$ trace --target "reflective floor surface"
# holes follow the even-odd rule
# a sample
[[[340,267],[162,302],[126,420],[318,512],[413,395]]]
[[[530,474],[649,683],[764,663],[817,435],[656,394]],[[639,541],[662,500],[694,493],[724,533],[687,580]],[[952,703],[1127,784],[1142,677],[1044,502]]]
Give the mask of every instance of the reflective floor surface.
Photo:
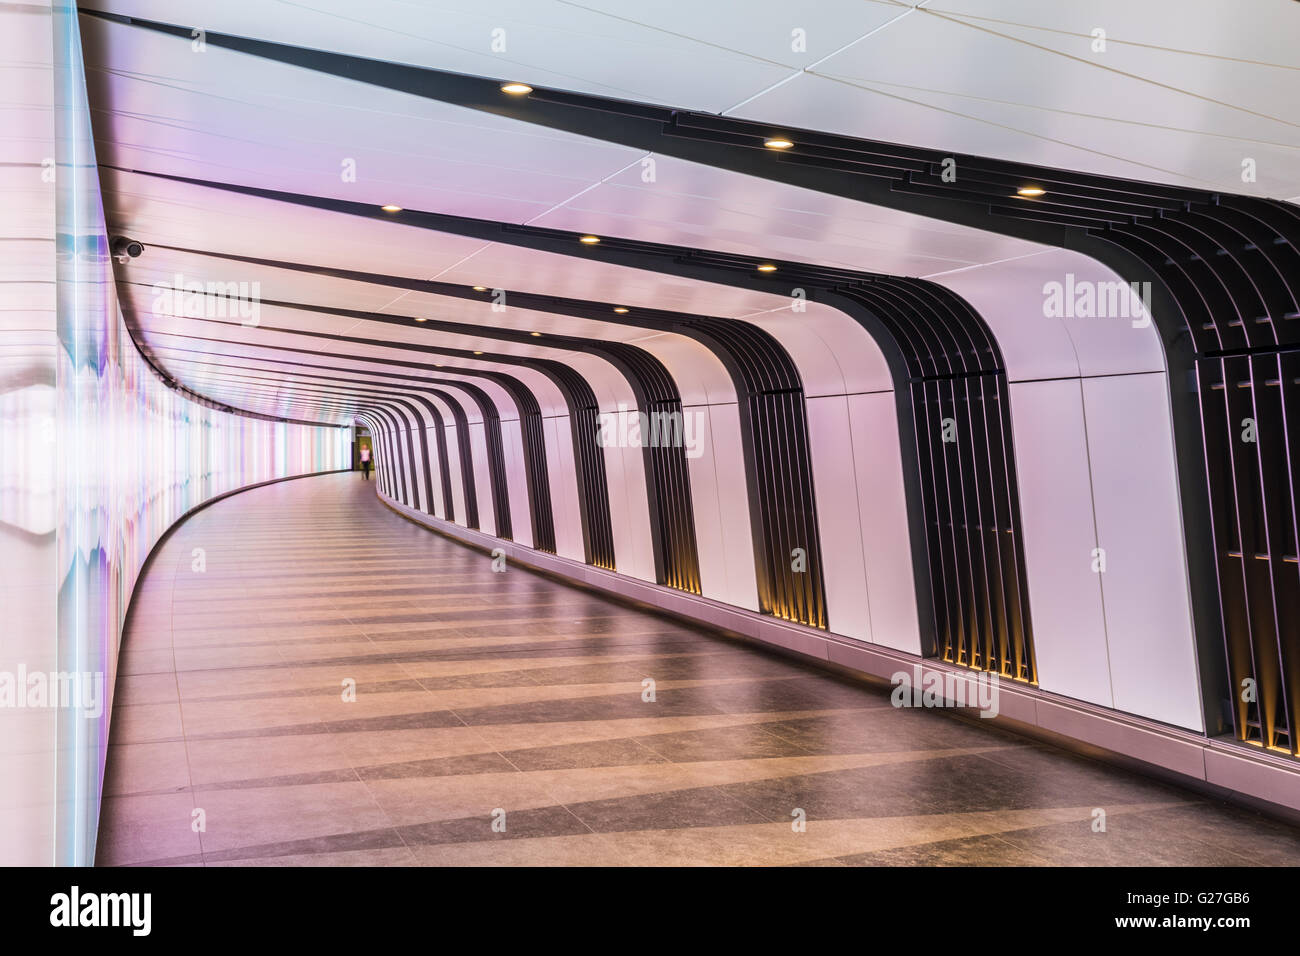
[[[1300,864],[1300,831],[1255,814],[940,712],[894,709],[880,690],[515,569],[493,573],[491,559],[412,524],[386,509],[357,472],[289,481],[232,496],[195,515],[166,542],[142,582],[124,644],[108,761],[97,863],[171,865],[1146,865]]]

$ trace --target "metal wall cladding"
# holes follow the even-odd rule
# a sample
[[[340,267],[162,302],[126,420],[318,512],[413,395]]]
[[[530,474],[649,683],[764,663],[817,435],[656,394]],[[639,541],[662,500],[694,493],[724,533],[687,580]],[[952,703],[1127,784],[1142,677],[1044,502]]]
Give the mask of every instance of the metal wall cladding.
[[[1300,216],[1296,209],[1284,203],[1224,196],[1111,231],[1115,241],[1142,256],[1170,290],[1182,310],[1195,353],[1194,374],[1199,400],[1233,726],[1239,739],[1291,755],[1300,754],[1300,568],[1297,544],[1296,481],[1300,468]]]

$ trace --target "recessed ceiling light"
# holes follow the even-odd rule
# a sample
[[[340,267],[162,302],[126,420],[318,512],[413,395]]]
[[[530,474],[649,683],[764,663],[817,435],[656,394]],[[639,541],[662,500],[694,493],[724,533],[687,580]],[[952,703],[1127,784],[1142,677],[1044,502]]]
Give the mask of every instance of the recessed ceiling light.
[[[764,145],[768,148],[778,150],[784,150],[793,147],[794,143],[790,140],[783,137],[773,137],[765,140]]]
[[[386,204],[381,207],[382,211],[393,213],[403,211],[403,207],[392,204]]]
[[[775,265],[768,263],[757,266],[758,271],[766,273],[774,272],[778,269]]]
[[[601,241],[598,237],[591,235],[585,235],[579,238],[579,241],[584,244],[596,244]]]
[[[474,286],[472,291],[479,292],[483,292],[487,291],[486,287],[480,286]]]
[[[428,318],[422,317],[415,317],[414,321],[419,322],[426,322]]]
[[[1017,195],[1024,197],[1038,197],[1045,194],[1045,189],[1035,186],[1024,186],[1017,189]]]
[[[541,337],[542,333],[535,331],[534,331],[529,334],[534,337]]]
[[[481,351],[475,350],[473,354],[477,355],[481,355],[484,353]]]
[[[532,92],[533,88],[527,84],[516,82],[504,83],[500,88],[504,92],[513,95],[525,95]]]
[[[629,309],[625,307],[616,307],[612,310],[616,313],[621,314],[625,314],[629,312]]]

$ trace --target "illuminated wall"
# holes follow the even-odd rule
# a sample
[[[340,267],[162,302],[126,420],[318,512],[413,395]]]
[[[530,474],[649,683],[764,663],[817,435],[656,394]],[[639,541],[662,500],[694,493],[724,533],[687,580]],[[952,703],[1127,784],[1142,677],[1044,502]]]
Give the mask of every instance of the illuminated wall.
[[[7,88],[28,91],[4,166],[4,190],[23,199],[5,206],[2,235],[16,251],[5,271],[6,301],[0,335],[0,554],[5,612],[0,639],[0,864],[75,865],[93,862],[115,674],[124,619],[137,578],[153,546],[179,517],[210,498],[252,483],[350,467],[350,431],[347,427],[295,425],[233,414],[196,403],[163,383],[140,356],[123,323],[116,296],[93,151],[75,16],[65,9],[28,5],[0,10]]]

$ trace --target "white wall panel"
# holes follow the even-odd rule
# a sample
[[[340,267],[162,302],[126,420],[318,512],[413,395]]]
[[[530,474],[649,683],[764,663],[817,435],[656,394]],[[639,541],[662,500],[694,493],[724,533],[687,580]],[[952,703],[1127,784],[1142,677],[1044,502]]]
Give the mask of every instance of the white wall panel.
[[[528,494],[527,480],[520,422],[516,419],[503,420],[501,422],[501,435],[509,501],[513,540],[527,547],[536,547],[532,535],[531,504]],[[542,489],[542,494],[549,494],[549,489]]]
[[[857,481],[858,511],[869,592],[872,642],[911,653],[920,653],[921,645],[915,580],[902,470],[895,394],[890,391],[847,396],[853,445],[840,451],[842,460],[852,461]]]
[[[1204,729],[1187,579],[1186,560],[1165,374],[1146,374],[1086,380],[1083,387],[1090,445],[1099,539],[1108,559],[1103,582],[1115,704],[1121,710],[1197,730]]]
[[[401,457],[403,453],[398,433],[390,426],[386,426],[386,441],[389,451],[390,476],[395,495],[401,500],[409,502],[409,492],[405,476],[405,471],[409,470],[405,465],[405,459]]]
[[[810,448],[829,627],[833,632],[866,641],[872,641],[869,588],[867,580],[858,497],[851,451],[853,445],[847,398],[843,396],[808,399],[807,404]]]
[[[446,517],[447,513],[443,492],[441,477],[441,467],[437,439],[437,432],[438,426],[432,425],[425,429],[430,459],[430,472],[432,480],[434,501],[431,513],[439,517]]]
[[[639,446],[627,447],[611,444],[603,449],[617,568],[620,573],[654,582],[656,577],[646,484],[643,449]],[[618,434],[636,434],[622,429],[636,429],[637,412],[634,408],[604,413],[612,416]]]
[[[455,523],[463,526],[467,525],[467,515],[465,501],[465,485],[461,465],[457,427],[448,413],[445,419],[444,430],[452,490],[452,497],[455,514]]]
[[[1124,277],[1080,253],[1057,249],[932,277],[970,302],[988,323],[999,343],[1011,381],[1163,370],[1165,365],[1160,339]],[[1059,293],[1061,308],[1049,307],[1049,296]]]
[[[470,444],[474,468],[479,529],[488,534],[497,535],[497,527],[492,495],[491,476],[484,424],[480,421],[469,425]]]
[[[443,435],[446,444],[452,496],[451,504],[455,508],[455,522],[464,525],[466,521],[464,502],[464,484],[459,462],[459,448],[456,429],[456,419],[448,402],[437,395],[428,395],[430,402],[437,408],[443,423]],[[430,450],[432,454],[437,454],[438,447],[435,436],[431,435]],[[441,482],[440,475],[437,480]]]
[[[961,270],[953,273],[933,276],[933,280],[965,298],[985,319],[998,342],[1009,380],[1064,377],[1079,375],[1079,363],[1070,335],[1061,320],[1044,316],[1044,283],[1063,279],[1066,271],[1061,261],[1046,258],[1049,252]],[[1081,256],[1068,253],[1080,262],[1090,262]]]
[[[757,610],[750,526],[750,503],[739,442],[723,440],[715,444],[713,419],[717,418],[725,429],[729,420],[738,428],[738,413],[734,404],[683,409],[685,415],[694,416],[693,436],[699,451],[694,458],[688,448],[687,461],[692,498],[702,594],[712,599]],[[731,457],[719,462],[717,454]],[[734,563],[735,572],[729,570]]]
[[[411,451],[404,460],[407,464],[408,482],[411,492],[411,498],[412,506],[423,511],[424,499],[424,484],[421,470],[423,457],[418,445],[418,439],[414,430],[408,430],[404,429],[401,436],[404,447]]]
[[[709,406],[683,407],[683,416],[704,423],[697,430],[697,438],[704,442],[705,453],[693,458],[688,453],[687,464],[693,507],[694,527],[697,546],[701,593],[707,598],[728,602],[725,541],[722,530],[721,507],[722,493],[718,483],[712,447],[709,443]],[[735,494],[735,489],[727,489],[727,494]]]
[[[747,318],[776,338],[798,367],[807,396],[832,395],[892,388],[892,377],[883,353],[868,331],[852,317],[838,309],[810,301],[802,313],[786,309]]]
[[[396,439],[401,457],[402,473],[405,486],[406,502],[412,506],[418,508],[420,500],[418,480],[412,462],[418,463],[418,456],[413,453],[410,432],[401,427],[396,434]]]
[[[413,416],[415,423],[411,428],[403,430],[402,438],[406,447],[410,449],[411,454],[405,459],[408,463],[409,481],[412,487],[412,505],[419,510],[427,510],[427,503],[426,499],[427,493],[422,471],[424,458],[419,439],[423,424],[418,415]],[[413,468],[409,464],[413,460],[415,464]]]
[[[726,368],[718,357],[706,346],[687,336],[667,333],[657,333],[636,328],[632,337],[635,345],[647,351],[661,362],[673,377],[683,406],[731,402],[736,400],[735,385]],[[609,324],[588,322],[582,327],[593,326],[601,327]]]
[[[739,411],[735,404],[708,408],[707,437],[711,451],[710,458],[719,493],[717,516],[721,529],[725,570],[724,590],[718,599],[754,611],[758,611],[756,572],[751,517],[744,464]]]
[[[1010,390],[1024,548],[1034,644],[1040,688],[1101,706],[1113,706],[1103,595],[1103,577],[1092,571],[1093,551],[1097,546],[1084,407],[1080,381],[1073,379],[1010,384]]]
[[[568,416],[545,418],[545,439],[554,518],[557,554],[579,561],[586,561],[580,514],[575,463],[573,451],[571,426]]]
[[[382,429],[385,448],[387,452],[385,456],[389,470],[388,475],[393,495],[405,503],[410,501],[404,472],[408,470],[405,458],[398,458],[404,454],[397,432],[392,426],[388,417],[384,415]]]

